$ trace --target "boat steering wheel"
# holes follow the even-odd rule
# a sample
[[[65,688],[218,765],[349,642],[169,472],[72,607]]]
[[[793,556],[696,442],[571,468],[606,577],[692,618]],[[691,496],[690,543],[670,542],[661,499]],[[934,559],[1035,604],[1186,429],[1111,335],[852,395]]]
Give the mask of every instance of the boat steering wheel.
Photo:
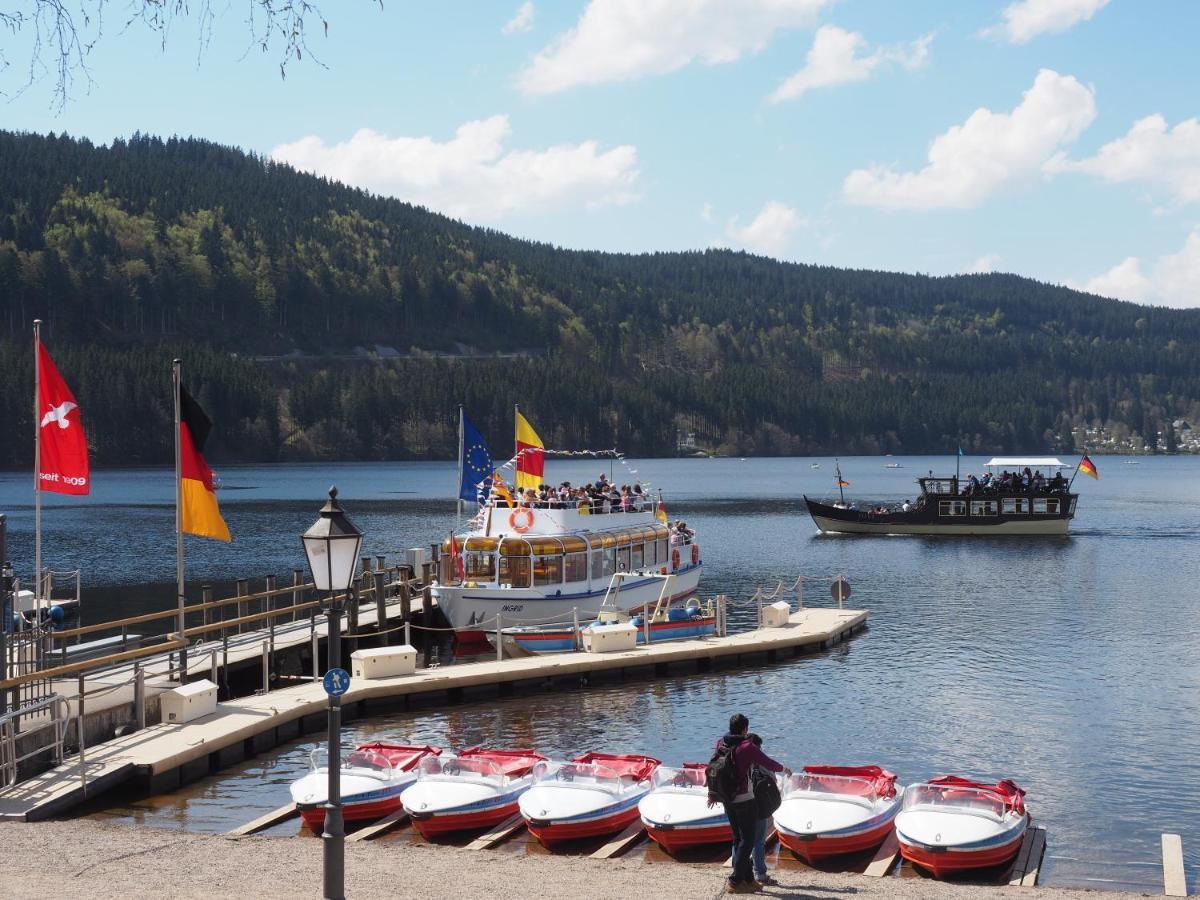
[[[448,775],[455,776],[461,772],[461,767],[456,761],[447,761],[442,767],[442,773]]]
[[[690,781],[684,773],[681,772],[676,774],[672,780],[672,785],[678,787],[687,787],[690,783]]]
[[[556,779],[565,782],[573,782],[575,775],[575,771],[573,767],[567,766],[563,766],[556,772]]]

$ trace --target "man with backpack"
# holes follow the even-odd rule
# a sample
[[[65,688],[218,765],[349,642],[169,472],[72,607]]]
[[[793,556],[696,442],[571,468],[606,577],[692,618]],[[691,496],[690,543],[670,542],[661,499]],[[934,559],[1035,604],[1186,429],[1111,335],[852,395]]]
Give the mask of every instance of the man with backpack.
[[[732,869],[728,889],[728,893],[751,893],[761,890],[762,885],[754,879],[751,860],[757,822],[759,817],[749,776],[751,768],[756,765],[767,771],[791,774],[790,770],[769,757],[748,738],[749,720],[745,715],[738,713],[730,717],[729,732],[718,740],[706,772],[709,807],[722,803],[732,831]]]

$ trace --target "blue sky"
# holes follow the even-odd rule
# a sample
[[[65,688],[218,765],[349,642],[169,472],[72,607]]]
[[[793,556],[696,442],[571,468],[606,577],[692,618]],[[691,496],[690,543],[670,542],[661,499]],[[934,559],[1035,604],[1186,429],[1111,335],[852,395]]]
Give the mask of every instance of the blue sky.
[[[331,28],[309,44],[326,67],[294,61],[281,81],[277,53],[251,49],[242,0],[223,8],[202,54],[195,20],[176,20],[165,48],[140,26],[107,26],[89,61],[94,83],[58,111],[46,79],[0,105],[1,127],[109,139],[134,132],[195,135],[276,156],[305,168],[512,233],[571,247],[642,251],[729,246],[807,263],[940,274],[986,270],[1009,271],[1148,303],[1200,307],[1200,53],[1200,3],[1140,0],[601,0],[407,3],[354,0],[323,4]],[[0,47],[11,64],[1,83],[11,93],[28,58],[27,33],[0,36]]]

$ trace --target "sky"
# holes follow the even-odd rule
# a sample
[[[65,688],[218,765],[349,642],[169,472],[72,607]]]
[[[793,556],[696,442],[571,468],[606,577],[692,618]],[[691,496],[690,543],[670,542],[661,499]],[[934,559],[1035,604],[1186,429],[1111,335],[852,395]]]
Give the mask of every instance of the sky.
[[[109,17],[88,58],[91,84],[77,78],[67,104],[56,105],[49,76],[20,91],[29,66],[31,29],[0,33],[0,51],[10,67],[0,74],[0,128],[65,133],[104,143],[128,134],[193,135],[272,156],[301,168],[512,234],[567,247],[632,252],[731,247],[794,262],[941,275],[1001,270],[1147,304],[1200,308],[1200,20],[1200,3],[1182,0],[498,0],[424,2],[325,0],[326,35],[314,26],[307,54],[280,77],[278,43],[264,53],[253,44],[247,0],[226,0],[205,37],[196,18],[175,20],[166,39]]]

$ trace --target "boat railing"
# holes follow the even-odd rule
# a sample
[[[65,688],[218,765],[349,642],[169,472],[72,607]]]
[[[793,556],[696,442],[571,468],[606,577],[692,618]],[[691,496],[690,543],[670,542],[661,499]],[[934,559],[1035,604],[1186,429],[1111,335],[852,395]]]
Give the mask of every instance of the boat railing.
[[[661,766],[654,771],[652,778],[652,788],[656,790],[670,790],[692,792],[699,790],[706,790],[705,775],[705,769],[684,767],[680,768]]]
[[[533,770],[533,783],[552,782],[559,786],[589,789],[600,789],[618,793],[622,787],[622,779],[613,769],[602,764],[547,760],[537,763]]]
[[[1010,808],[1004,799],[985,789],[953,785],[918,784],[909,786],[905,791],[903,806],[905,810],[919,808],[925,811],[940,811],[979,816],[1000,822]]]
[[[390,776],[393,771],[393,767],[390,761],[380,753],[369,750],[359,750],[355,749],[341,758],[341,769],[360,769],[369,770],[383,776]],[[320,747],[313,750],[310,754],[310,766],[313,771],[328,771],[329,763],[328,751],[326,747]]]
[[[419,762],[418,777],[424,780],[462,780],[503,786],[507,779],[500,766],[490,759],[450,756],[428,757]]]

